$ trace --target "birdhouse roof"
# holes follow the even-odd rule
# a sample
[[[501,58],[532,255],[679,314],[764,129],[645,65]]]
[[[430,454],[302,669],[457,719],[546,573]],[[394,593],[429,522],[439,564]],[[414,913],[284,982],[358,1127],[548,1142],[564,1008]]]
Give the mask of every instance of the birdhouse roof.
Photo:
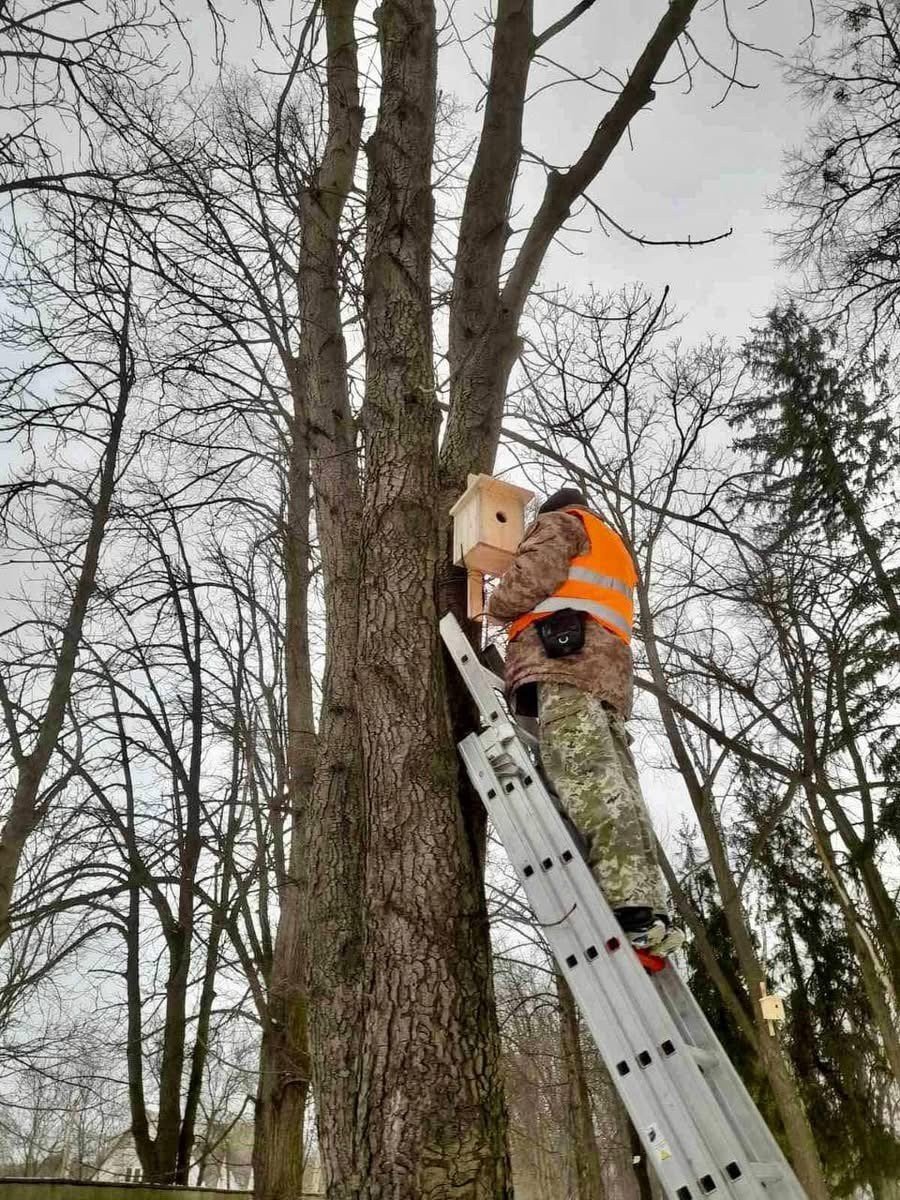
[[[459,497],[450,510],[450,516],[454,515],[468,504],[474,496],[480,493],[491,492],[496,496],[501,495],[508,499],[515,499],[523,506],[535,496],[533,492],[504,480],[496,478],[486,474],[469,474],[468,479],[468,485],[464,493]]]

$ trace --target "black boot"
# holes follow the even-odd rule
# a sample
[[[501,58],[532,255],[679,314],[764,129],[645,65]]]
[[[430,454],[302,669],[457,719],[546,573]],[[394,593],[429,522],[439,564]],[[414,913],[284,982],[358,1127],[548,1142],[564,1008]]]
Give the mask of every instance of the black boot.
[[[613,910],[615,916],[624,932],[631,934],[636,934],[646,930],[654,923],[654,915],[651,908],[647,906],[621,906]]]

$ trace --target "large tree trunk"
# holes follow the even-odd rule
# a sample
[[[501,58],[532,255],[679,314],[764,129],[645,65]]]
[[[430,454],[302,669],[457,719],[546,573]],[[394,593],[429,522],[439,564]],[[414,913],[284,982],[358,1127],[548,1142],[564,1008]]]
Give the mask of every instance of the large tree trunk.
[[[363,836],[361,803],[360,752],[355,674],[358,639],[361,504],[354,419],[351,411],[340,303],[340,224],[357,163],[362,115],[359,102],[354,18],[357,0],[326,0],[324,7],[326,45],[327,133],[321,163],[308,189],[301,196],[301,240],[298,279],[300,326],[298,361],[293,366],[294,454],[309,451],[323,579],[327,640],[318,733],[311,775],[294,769],[290,795],[294,815],[290,875],[298,885],[285,895],[273,956],[270,1023],[264,1039],[263,1128],[258,1128],[254,1152],[256,1194],[269,1200],[291,1200],[299,1194],[302,1169],[302,1122],[307,1092],[307,1026],[323,1166],[331,1194],[352,1186],[357,1069],[360,1052]],[[307,498],[309,480],[296,470],[291,472],[291,511],[296,513]],[[308,545],[299,541],[287,551],[308,564]],[[304,588],[298,588],[292,609],[297,611]]]
[[[760,984],[765,981],[765,974],[755,949],[715,812],[697,775],[671,708],[666,701],[667,692],[665,675],[654,636],[654,622],[645,586],[638,584],[637,593],[644,645],[657,695],[660,713],[673,754],[684,781],[705,840],[729,930],[749,995],[754,999],[760,995]],[[812,1200],[827,1200],[829,1194],[816,1145],[802,1099],[776,1037],[771,1034],[758,1004],[754,1003],[753,1010],[757,1049],[783,1122],[795,1171]]]
[[[358,677],[367,840],[364,1042],[357,1072],[356,1178],[342,1180],[332,1193],[339,1196],[477,1200],[509,1196],[499,1055],[486,980],[490,978],[479,880],[458,810],[456,754],[450,735],[436,622],[435,585],[437,554],[437,439],[440,417],[433,376],[430,271],[433,213],[430,179],[435,117],[436,36],[434,6],[422,0],[388,0],[379,10],[382,78],[378,124],[369,145],[368,233],[365,266],[367,375],[364,420],[366,479],[362,534],[361,639]]]
[[[360,128],[351,1],[325,0],[329,91],[327,160],[304,203],[301,278],[301,365],[309,380],[309,435],[327,614],[328,650],[316,771],[308,812],[306,922],[311,944],[308,966],[310,1032],[321,1143],[329,1195],[507,1195],[509,1189],[485,900],[481,883],[483,815],[460,784],[447,720],[434,601],[435,575],[449,506],[470,470],[489,469],[495,455],[505,384],[514,359],[517,321],[546,250],[580,192],[602,168],[635,113],[652,98],[652,79],[698,0],[676,0],[667,7],[622,90],[572,171],[550,177],[536,232],[518,262],[511,291],[500,279],[510,201],[521,150],[521,112],[533,40],[530,0],[500,0],[482,146],[467,195],[453,301],[450,414],[443,475],[438,479],[436,460],[438,417],[433,376],[429,266],[433,244],[430,181],[434,116],[436,30],[432,5],[392,0],[375,10],[383,56],[379,120],[370,143],[365,278],[367,382],[363,414],[365,501],[361,507],[338,302],[338,222],[352,179]],[[475,316],[477,351],[464,324]]]
[[[578,1013],[570,988],[561,974],[557,971],[555,975],[560,1014],[560,1043],[565,1094],[564,1100],[570,1152],[571,1173],[574,1184],[572,1191],[573,1200],[603,1200],[605,1193],[601,1161],[594,1129],[591,1102],[581,1045]]]

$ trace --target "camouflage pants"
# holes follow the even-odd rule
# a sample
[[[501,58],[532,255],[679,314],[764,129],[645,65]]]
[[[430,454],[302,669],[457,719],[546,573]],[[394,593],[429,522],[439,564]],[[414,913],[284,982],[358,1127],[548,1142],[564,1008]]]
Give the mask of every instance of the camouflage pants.
[[[652,825],[644,801],[623,718],[589,693],[565,684],[543,683],[539,685],[540,749],[544,768],[568,814],[587,843],[590,866],[610,906],[648,906],[656,913],[667,913],[666,891],[656,856]]]

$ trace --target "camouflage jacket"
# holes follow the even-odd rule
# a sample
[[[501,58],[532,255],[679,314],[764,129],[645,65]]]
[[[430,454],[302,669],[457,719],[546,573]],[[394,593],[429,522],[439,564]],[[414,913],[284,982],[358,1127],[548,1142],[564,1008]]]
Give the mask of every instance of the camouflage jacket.
[[[625,718],[630,717],[633,700],[633,663],[630,647],[620,638],[589,618],[586,623],[584,648],[577,654],[555,659],[546,657],[536,626],[531,625],[509,644],[506,657],[506,686],[510,695],[525,684],[553,682],[571,685],[592,693],[609,704]],[[526,532],[512,563],[491,594],[487,611],[497,621],[507,625],[553,593],[567,576],[571,559],[589,551],[589,541],[582,522],[575,516],[564,512],[552,512],[539,517]]]

